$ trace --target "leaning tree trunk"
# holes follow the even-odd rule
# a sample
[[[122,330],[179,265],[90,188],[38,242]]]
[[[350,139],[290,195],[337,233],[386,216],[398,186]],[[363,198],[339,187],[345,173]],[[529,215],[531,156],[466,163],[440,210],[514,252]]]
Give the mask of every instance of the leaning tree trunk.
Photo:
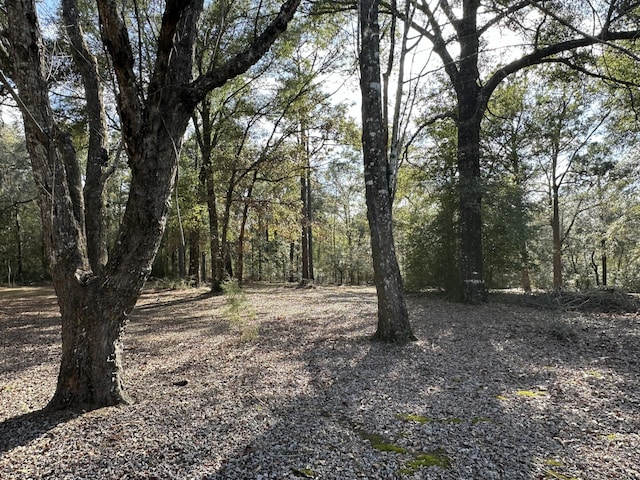
[[[375,283],[378,297],[378,323],[374,338],[379,340],[403,342],[415,339],[408,318],[408,314],[405,302],[400,271],[395,253],[392,225],[392,211],[391,196],[388,180],[387,148],[385,141],[382,111],[379,52],[378,0],[360,0],[360,16],[362,45],[360,55],[363,133],[362,134],[366,191],[367,215],[370,228]]]

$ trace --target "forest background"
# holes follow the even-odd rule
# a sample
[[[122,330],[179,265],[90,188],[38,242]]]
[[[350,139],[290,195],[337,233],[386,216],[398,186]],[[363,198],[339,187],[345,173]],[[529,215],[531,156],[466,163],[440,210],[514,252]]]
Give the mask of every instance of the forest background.
[[[168,228],[154,266],[154,277],[204,282],[208,277],[212,246],[225,261],[225,274],[239,281],[298,281],[304,278],[322,282],[358,284],[371,281],[372,271],[362,181],[358,123],[350,96],[357,90],[357,41],[353,17],[304,16],[270,55],[255,68],[219,90],[195,115],[180,157],[180,175]],[[527,71],[505,82],[494,95],[483,121],[484,256],[489,287],[552,288],[554,248],[562,251],[563,287],[583,289],[604,284],[639,289],[637,132],[633,109],[634,91],[627,85],[580,75],[563,63]],[[453,103],[441,66],[431,59],[420,33],[408,30],[401,41],[386,42],[410,73],[399,72],[390,55],[386,79],[397,82],[393,104],[401,151],[395,206],[395,228],[403,272],[409,288],[440,287],[448,290],[457,285],[455,124]],[[49,275],[35,201],[35,188],[20,126],[3,118],[2,130],[0,202],[2,282],[10,284],[38,281]],[[55,29],[55,11],[50,11],[51,78],[56,105],[80,146],[87,143],[86,119],[74,98],[80,88],[77,77],[70,70],[63,32]],[[112,171],[108,185],[108,230],[113,238],[126,201],[128,180],[117,138],[118,127],[113,119]],[[632,80],[636,65],[597,49],[583,63]],[[482,52],[498,65],[517,45],[504,45],[503,37],[513,42],[525,41],[513,31],[493,36]],[[558,203],[560,245],[553,245],[554,203]],[[383,39],[398,34],[388,17],[383,24]],[[207,213],[207,201],[216,208],[216,222]],[[205,189],[209,175],[215,191]],[[544,16],[530,20],[543,24]]]
[[[180,168],[168,226],[151,274],[167,282],[196,284],[233,278],[240,284],[247,281],[340,283],[371,283],[373,275],[364,196],[357,95],[358,34],[355,16],[334,3],[317,4],[302,13],[274,49],[254,67],[213,93],[195,111],[180,153]],[[640,204],[638,184],[635,60],[619,50],[598,45],[508,77],[494,92],[482,121],[481,164],[483,258],[488,288],[587,289],[605,284],[637,291],[640,287]],[[394,195],[394,226],[400,264],[408,289],[439,288],[454,292],[459,283],[457,226],[459,212],[455,102],[441,62],[437,61],[426,37],[406,22],[382,15],[383,78],[392,157],[399,164]],[[13,101],[4,88],[0,148],[0,259],[2,284],[23,284],[47,279],[49,268],[42,238],[35,187],[21,127],[7,115]],[[78,98],[83,96],[79,77],[71,68],[69,46],[52,4],[44,4],[52,101],[58,118],[72,133],[78,150],[88,148],[87,119]],[[534,34],[561,37],[567,33],[544,30],[555,18],[541,10],[511,21],[489,37],[481,49],[481,68],[491,72],[526,50]],[[115,107],[107,101],[110,137],[106,227],[109,245],[113,244],[127,198],[129,184]],[[573,25],[588,25],[589,8],[573,9],[567,3],[553,15],[573,17]],[[105,76],[103,83],[107,98],[115,98],[114,84]],[[560,276],[554,272],[554,252],[560,256]],[[153,29],[153,17],[148,17],[141,27]],[[144,8],[153,13],[159,7],[152,2]],[[142,60],[149,45],[139,44]],[[98,32],[87,31],[89,41]],[[411,6],[411,16],[421,13]]]

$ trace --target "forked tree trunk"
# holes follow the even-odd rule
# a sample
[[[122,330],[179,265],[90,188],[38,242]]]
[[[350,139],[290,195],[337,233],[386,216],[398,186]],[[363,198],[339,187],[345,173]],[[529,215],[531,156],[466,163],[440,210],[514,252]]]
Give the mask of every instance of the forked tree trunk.
[[[83,180],[78,159],[70,137],[58,128],[49,101],[45,53],[34,0],[8,0],[5,4],[8,23],[13,26],[6,33],[13,67],[13,79],[19,91],[18,103],[23,115],[26,143],[36,181],[45,244],[62,317],[62,357],[56,391],[49,404],[50,408],[96,408],[130,401],[124,390],[122,362],[122,339],[127,321],[148,276],[165,229],[182,137],[195,106],[209,92],[245,71],[258,60],[285,29],[298,5],[297,0],[287,1],[271,24],[243,52],[191,83],[193,47],[202,1],[183,2],[168,0],[158,34],[155,66],[147,87],[146,98],[142,99],[127,27],[120,15],[120,8],[114,0],[97,0],[103,42],[111,58],[119,89],[118,106],[131,172],[128,201],[112,254],[106,265],[94,268],[88,252],[85,214],[100,213],[87,210],[82,188]]]
[[[392,213],[391,196],[388,180],[387,146],[385,140],[382,111],[379,44],[378,0],[360,0],[360,15],[362,46],[359,59],[361,76],[364,169],[366,190],[367,215],[370,229],[375,283],[378,297],[378,323],[374,338],[383,341],[404,342],[415,339],[408,318],[408,314],[405,302],[401,275],[396,256],[392,227]]]

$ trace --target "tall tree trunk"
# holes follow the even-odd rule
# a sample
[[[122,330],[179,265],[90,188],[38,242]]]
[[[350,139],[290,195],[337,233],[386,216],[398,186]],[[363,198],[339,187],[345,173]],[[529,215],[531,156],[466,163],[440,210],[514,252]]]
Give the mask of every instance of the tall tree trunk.
[[[222,293],[222,284],[224,280],[222,273],[224,269],[220,243],[218,214],[211,162],[210,156],[203,158],[203,168],[205,172],[205,185],[207,201],[209,225],[209,233],[210,247],[212,259],[211,264],[211,291],[215,293]]]
[[[200,251],[200,229],[196,227],[189,230],[189,266],[188,273],[189,277],[195,280],[197,286],[199,286],[201,281],[201,273],[200,268],[201,264]]]
[[[311,172],[310,166],[308,163],[306,171],[307,178],[306,181],[306,191],[307,195],[306,202],[307,232],[308,258],[308,269],[309,279],[312,283],[315,279],[314,270],[314,256],[313,233],[313,214],[312,195]]]
[[[378,8],[378,0],[360,0],[360,18],[362,45],[359,58],[361,77],[364,169],[365,177],[367,213],[371,235],[374,275],[378,299],[378,323],[374,338],[379,340],[403,342],[415,339],[410,325],[403,291],[402,280],[396,256],[392,227],[392,215],[391,194],[388,182],[387,146],[385,142],[385,128],[382,122],[383,116],[381,94]]]
[[[460,121],[458,131],[459,211],[459,271],[461,283],[461,298],[464,302],[474,304],[480,303],[486,300],[483,263],[482,228],[481,209],[482,187],[480,175],[480,158],[479,149],[480,127],[480,119],[475,117],[475,105],[471,104],[474,116],[468,120]],[[467,113],[462,101],[460,110],[461,116]]]
[[[290,242],[289,253],[289,274],[288,281],[290,282],[295,282],[294,269],[295,246],[294,242]]]
[[[300,176],[301,194],[301,241],[302,271],[301,283],[305,284],[314,279],[313,268],[313,248],[312,225],[311,183],[311,174],[309,144],[307,128],[304,121],[300,121],[300,148],[304,164],[304,170]]]
[[[233,196],[236,186],[237,170],[233,167],[224,199],[224,207],[220,229],[220,256],[223,262],[219,266],[223,269],[218,274],[223,281],[226,281],[233,278],[233,268],[230,260],[231,258],[228,238],[231,219],[231,211],[233,203]]]
[[[238,285],[242,285],[244,274],[244,248],[246,228],[246,224],[248,219],[249,207],[254,186],[257,179],[258,170],[255,170],[252,180],[247,190],[243,207],[240,229],[238,239],[238,246],[237,253],[238,255],[236,265],[236,272]]]
[[[23,282],[23,273],[24,269],[23,264],[23,239],[22,226],[20,218],[19,205],[15,204],[13,207],[14,221],[14,226],[15,228],[14,235],[16,250],[16,271],[14,275],[14,281]]]
[[[306,168],[304,173],[300,176],[302,211],[301,226],[301,246],[302,268],[302,274],[301,283],[305,284],[314,280],[313,267],[313,252],[312,229],[312,217],[311,196],[309,168]]]
[[[554,290],[561,290],[563,286],[562,263],[562,243],[561,226],[559,210],[559,190],[555,184],[552,189],[552,215],[551,224],[552,228],[553,256],[553,286]]]
[[[476,0],[465,0],[463,4],[463,16],[457,27],[461,46],[459,68],[455,81],[456,92],[458,103],[457,164],[459,175],[459,270],[461,285],[461,299],[465,302],[474,304],[486,301],[486,293],[483,266],[482,229],[481,209],[482,187],[480,171],[480,142],[481,122],[486,105],[482,99],[478,67],[479,33],[477,27],[477,12],[480,2]]]
[[[204,187],[206,199],[209,224],[209,241],[212,259],[211,266],[211,290],[214,294],[222,292],[222,284],[224,280],[222,273],[224,269],[223,264],[223,258],[221,254],[220,234],[215,185],[213,174],[212,154],[214,145],[213,130],[211,119],[211,104],[209,99],[205,98],[200,104],[200,116],[202,121],[201,130],[197,128],[198,122],[194,120],[199,145],[202,157],[202,166],[200,174],[200,180]]]
[[[606,287],[608,283],[608,279],[607,264],[606,245],[606,241],[604,238],[602,241],[601,239],[602,254],[601,258],[602,270],[602,284],[605,288]]]

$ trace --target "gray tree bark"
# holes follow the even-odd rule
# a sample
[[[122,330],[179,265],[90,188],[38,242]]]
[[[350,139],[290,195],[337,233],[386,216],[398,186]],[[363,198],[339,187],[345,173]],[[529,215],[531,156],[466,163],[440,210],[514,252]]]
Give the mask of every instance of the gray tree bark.
[[[378,0],[360,0],[361,48],[359,60],[361,76],[364,168],[366,191],[367,215],[370,229],[375,283],[378,297],[378,323],[374,339],[390,342],[403,342],[415,340],[408,318],[408,314],[404,297],[402,279],[395,252],[392,224],[392,210],[390,186],[388,182],[388,164],[383,117],[380,69],[379,43]]]

